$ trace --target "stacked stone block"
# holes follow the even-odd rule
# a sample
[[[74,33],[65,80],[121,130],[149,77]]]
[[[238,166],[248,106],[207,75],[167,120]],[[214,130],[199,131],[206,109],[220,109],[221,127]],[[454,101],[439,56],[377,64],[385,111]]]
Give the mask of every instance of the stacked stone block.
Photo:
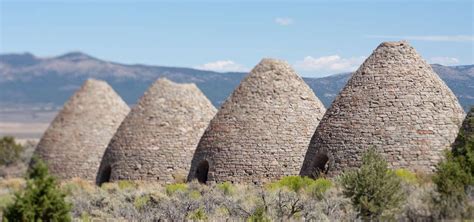
[[[311,137],[324,113],[325,109],[323,105],[305,83],[291,68],[286,62],[273,59],[263,59],[240,84],[226,101],[211,122],[200,141],[192,162],[188,180],[196,179],[202,182],[222,182],[226,181],[244,183],[252,183],[259,184],[278,179],[283,176],[298,174]]]
[[[458,101],[451,91],[415,50],[405,41],[399,42],[385,42],[379,45],[372,54],[352,76],[323,117],[312,139],[300,175],[314,177],[321,173],[335,175],[347,169],[360,166],[362,153],[372,146],[383,154],[393,168],[405,168],[431,172],[442,157],[443,150],[449,148],[455,138],[462,121],[464,113]]]
[[[156,181],[162,183],[172,183],[180,180],[185,180],[188,172],[193,154],[202,135],[216,111],[212,104],[194,84],[177,84],[164,78],[158,80],[147,90],[138,103],[130,112],[121,125],[112,139],[104,155],[96,181],[99,185],[104,182],[120,180],[141,180]]]
[[[65,104],[63,108],[58,114],[45,132],[36,148],[35,152],[48,166],[50,171],[53,175],[63,179],[68,179],[77,177],[93,181],[98,171],[99,165],[107,145],[122,121],[130,110],[127,105],[106,82],[97,80],[89,79],[83,85]]]

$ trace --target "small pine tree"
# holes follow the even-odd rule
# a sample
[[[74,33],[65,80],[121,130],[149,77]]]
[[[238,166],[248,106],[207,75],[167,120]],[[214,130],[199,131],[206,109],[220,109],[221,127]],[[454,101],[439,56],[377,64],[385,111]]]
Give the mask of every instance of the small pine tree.
[[[18,160],[19,160],[20,156],[24,149],[22,145],[16,143],[15,139],[14,138],[9,136],[5,136],[0,139],[0,165],[9,165],[16,162]]]
[[[34,160],[35,163],[28,173],[26,189],[15,194],[15,201],[11,205],[7,206],[3,216],[4,221],[71,221],[70,212],[71,207],[65,200],[65,195],[58,189],[58,185],[56,181],[49,173],[46,164],[39,160]]]
[[[341,181],[343,189],[343,193],[346,197],[350,198],[353,205],[358,212],[358,216],[364,221],[379,220],[381,219],[382,215],[391,216],[389,211],[397,208],[404,199],[404,196],[401,185],[401,180],[397,177],[393,171],[388,168],[388,165],[381,155],[376,152],[375,149],[371,148],[362,156],[362,166],[358,169],[344,173],[341,177]]]

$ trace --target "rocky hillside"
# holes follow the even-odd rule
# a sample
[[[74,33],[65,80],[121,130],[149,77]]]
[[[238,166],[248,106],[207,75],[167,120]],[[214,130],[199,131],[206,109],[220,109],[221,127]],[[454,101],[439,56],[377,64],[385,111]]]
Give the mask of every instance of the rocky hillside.
[[[207,95],[214,105],[219,106],[239,83],[246,73],[221,73],[185,68],[141,65],[127,65],[101,60],[79,52],[74,52],[51,58],[40,58],[28,53],[20,54],[6,54],[0,55],[0,106],[5,107],[34,104],[49,104],[55,106],[61,106],[82,83],[86,79],[91,77],[105,80],[111,84],[127,103],[134,104],[137,100],[154,80],[159,77],[166,77],[176,82],[194,82]],[[474,103],[474,65],[458,66],[443,66],[434,64],[433,68],[454,92],[465,109]],[[305,80],[316,93],[327,108],[350,76],[350,72],[322,78],[305,78]]]

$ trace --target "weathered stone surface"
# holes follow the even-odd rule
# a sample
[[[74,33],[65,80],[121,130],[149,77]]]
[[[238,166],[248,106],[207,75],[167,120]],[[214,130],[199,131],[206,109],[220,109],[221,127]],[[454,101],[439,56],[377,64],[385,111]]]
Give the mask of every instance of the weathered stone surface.
[[[216,112],[215,108],[195,84],[177,84],[165,79],[159,79],[147,90],[138,103],[130,112],[121,125],[112,139],[104,155],[96,182],[101,183],[106,181],[125,180],[151,180],[166,183],[171,183],[175,181],[175,177],[185,178],[190,166],[192,157],[201,136]]]
[[[430,67],[406,41],[400,42],[387,42],[380,44],[372,54],[353,75],[326,113],[320,123],[312,139],[300,175],[309,176],[315,176],[317,171],[323,171],[331,175],[335,175],[346,169],[359,166],[362,153],[370,147],[374,147],[385,156],[393,168],[408,168],[414,170],[431,171],[440,159],[444,149],[448,148],[455,138],[464,115],[463,111],[456,98],[447,86],[433,71]]]
[[[93,181],[98,171],[99,165],[107,145],[122,121],[130,110],[127,105],[106,82],[97,80],[89,79],[83,85],[69,100],[55,118],[46,131],[37,146],[35,153],[46,162],[52,174],[62,179],[66,179],[77,177]]]
[[[286,175],[297,175],[300,168],[311,137],[326,109],[305,83],[291,68],[286,62],[272,59],[263,59],[241,83],[226,101],[213,119],[200,141],[192,162],[188,180],[197,179],[202,182],[218,182],[227,181],[259,184],[268,181],[274,180]]]

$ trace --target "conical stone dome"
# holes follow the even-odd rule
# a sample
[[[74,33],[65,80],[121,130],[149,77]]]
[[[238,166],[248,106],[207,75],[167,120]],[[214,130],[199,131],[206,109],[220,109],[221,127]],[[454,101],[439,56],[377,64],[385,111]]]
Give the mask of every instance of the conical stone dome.
[[[97,178],[97,183],[120,180],[151,180],[166,183],[175,182],[178,178],[185,179],[190,166],[191,160],[200,138],[212,118],[216,114],[216,109],[195,84],[177,84],[163,78],[156,81],[145,93],[120,126],[105,152]]]
[[[83,85],[66,103],[45,132],[38,145],[35,152],[40,158],[46,162],[52,174],[62,179],[68,179],[77,177],[93,181],[98,170],[100,162],[108,143],[129,111],[129,107],[111,87],[106,82],[97,80],[89,79]]]
[[[443,151],[448,148],[455,138],[463,118],[464,113],[456,98],[450,90],[431,68],[405,40],[400,42],[385,42],[379,45],[372,54],[352,76],[325,114],[312,139],[300,175],[309,176],[315,176],[319,170],[333,176],[348,168],[360,166],[361,157],[364,151],[372,146],[382,153],[393,168],[408,168],[414,170],[431,171],[440,159]]]
[[[240,84],[233,93],[226,101],[213,119],[202,137],[193,159],[188,180],[197,179],[201,182],[221,182],[226,181],[258,184],[277,179],[286,175],[294,175],[298,174],[311,137],[326,109],[309,87],[291,68],[286,62],[272,59],[263,59]]]

